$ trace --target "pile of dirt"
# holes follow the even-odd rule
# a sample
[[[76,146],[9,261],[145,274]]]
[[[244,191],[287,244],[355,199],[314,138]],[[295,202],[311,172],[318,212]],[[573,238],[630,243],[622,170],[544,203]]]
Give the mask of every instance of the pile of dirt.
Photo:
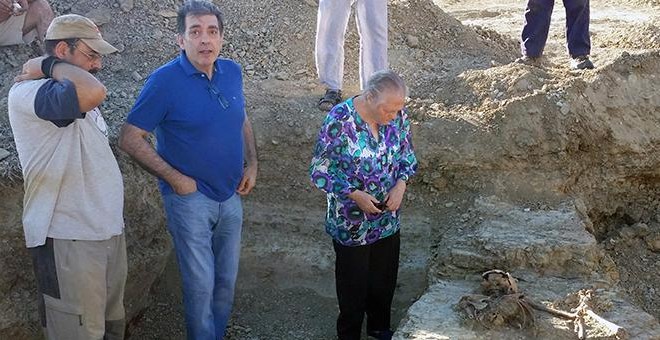
[[[642,7],[643,6],[655,6],[660,7],[660,0],[626,0],[632,4]]]
[[[473,28],[465,26],[429,1],[398,1],[390,7],[391,27],[391,37],[390,62],[395,70],[403,74],[411,89],[411,97],[451,103],[472,102],[473,98],[459,89],[462,82],[456,78],[467,69],[486,69],[494,65],[508,64],[515,59],[518,53],[518,45],[513,39],[505,37],[494,31],[482,28]]]
[[[599,36],[595,41],[598,47],[603,48],[639,49],[660,49],[660,27],[654,24],[648,23],[636,24],[631,27],[615,28],[609,33],[603,36]]]

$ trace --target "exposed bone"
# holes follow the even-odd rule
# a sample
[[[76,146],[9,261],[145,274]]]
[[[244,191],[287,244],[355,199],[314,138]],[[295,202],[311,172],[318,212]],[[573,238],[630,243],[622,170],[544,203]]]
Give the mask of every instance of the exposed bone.
[[[578,315],[573,321],[574,325],[574,331],[577,335],[579,340],[583,340],[586,338],[585,329],[585,321],[583,316],[582,315]]]
[[[590,317],[600,325],[608,330],[610,335],[616,336],[618,340],[621,339],[628,338],[628,334],[624,328],[613,323],[601,317],[594,312],[589,307],[588,303],[591,298],[593,292],[591,290],[579,291],[580,303],[576,309],[576,313],[583,317],[587,315]]]
[[[617,339],[626,339],[628,335],[625,329],[603,318],[590,309],[587,303],[591,296],[591,291],[580,292],[580,302],[579,307],[575,308],[575,312],[567,312],[549,307],[525,297],[526,303],[533,308],[540,311],[546,312],[554,316],[573,321],[575,325],[574,329],[577,334],[579,339],[584,339],[586,338],[584,322],[584,316],[587,315],[595,321],[601,326],[607,329],[609,335],[617,337]]]
[[[627,332],[624,328],[613,323],[601,317],[591,310],[586,308],[586,314],[589,316],[599,324],[603,326],[608,329],[610,334],[615,336],[619,339],[627,339],[629,336]]]
[[[586,330],[585,317],[590,317],[601,327],[608,331],[608,336],[613,336],[619,339],[628,339],[628,334],[624,328],[609,321],[596,314],[589,306],[589,302],[593,293],[593,290],[582,290],[578,292],[579,300],[578,306],[569,312],[549,307],[533,300],[520,293],[517,284],[517,280],[512,275],[505,271],[495,269],[482,273],[481,289],[488,296],[480,295],[464,296],[458,306],[467,313],[469,317],[478,320],[487,327],[486,320],[493,324],[499,324],[495,321],[513,320],[516,315],[520,316],[520,327],[524,327],[529,324],[534,324],[534,317],[531,309],[546,312],[556,317],[572,321],[574,325],[574,330],[579,339],[586,339]],[[515,302],[516,308],[511,307],[511,302]]]
[[[482,290],[486,295],[493,296],[493,295],[497,296],[518,293],[519,291],[517,284],[517,280],[509,273],[498,269],[494,269],[483,273],[482,276],[482,280],[481,284]]]
[[[554,316],[565,319],[569,320],[573,320],[577,317],[577,313],[572,313],[557,309],[549,307],[543,304],[537,302],[525,297],[526,302],[533,308],[540,311],[546,312]]]

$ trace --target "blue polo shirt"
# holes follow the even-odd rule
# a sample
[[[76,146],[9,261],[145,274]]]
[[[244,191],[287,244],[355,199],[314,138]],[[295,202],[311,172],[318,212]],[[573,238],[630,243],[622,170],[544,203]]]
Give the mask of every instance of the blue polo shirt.
[[[235,61],[220,58],[216,60],[212,80],[194,67],[183,51],[179,56],[156,70],[148,78],[140,94],[127,118],[127,122],[143,130],[155,133],[157,143],[156,150],[165,161],[182,173],[195,179],[200,192],[212,199],[221,202],[231,197],[235,192],[240,182],[243,172],[243,124],[245,117],[245,110],[241,68]],[[160,179],[160,189],[164,195],[173,192],[172,186]]]

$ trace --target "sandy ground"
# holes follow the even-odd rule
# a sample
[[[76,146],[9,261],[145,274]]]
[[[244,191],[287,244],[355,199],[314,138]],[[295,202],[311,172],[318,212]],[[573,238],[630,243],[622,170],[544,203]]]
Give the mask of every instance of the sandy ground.
[[[515,39],[519,39],[524,21],[525,0],[468,0],[433,0],[433,2],[446,12],[459,20],[466,25],[488,28]],[[635,27],[646,24],[657,24],[660,20],[660,11],[651,7],[645,7],[630,1],[592,0],[590,4],[590,28],[592,43],[592,55],[594,62],[598,62],[601,53],[612,50],[619,50],[619,46],[608,43],[610,34],[617,30]],[[550,32],[543,56],[558,64],[565,64],[568,58],[565,46],[565,22],[566,14],[561,1],[555,1],[552,17]]]
[[[322,225],[323,210],[317,209],[305,213],[310,221],[316,221],[309,231],[300,231],[311,236],[293,249],[278,249],[285,246],[281,241],[294,226],[280,216],[287,216],[284,207],[271,207],[272,211],[266,217],[259,212],[265,206],[247,199],[245,204],[246,218],[242,242],[243,246],[234,310],[226,336],[227,339],[335,339],[335,321],[338,310],[334,289],[333,256],[330,238],[325,235]],[[426,286],[427,255],[431,244],[431,227],[429,218],[413,218],[404,216],[403,221],[401,266],[392,312],[393,327],[397,325],[410,305],[422,294]],[[181,339],[185,337],[180,280],[174,257],[172,255],[162,276],[153,288],[153,305],[130,327],[131,339]],[[297,257],[291,254],[301,249],[314,254]],[[299,216],[300,209],[294,209],[295,215]]]

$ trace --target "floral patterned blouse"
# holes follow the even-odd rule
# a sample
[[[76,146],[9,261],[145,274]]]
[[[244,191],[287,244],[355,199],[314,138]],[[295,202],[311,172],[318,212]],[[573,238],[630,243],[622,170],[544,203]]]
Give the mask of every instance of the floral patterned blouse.
[[[355,190],[362,190],[382,201],[399,179],[406,181],[416,172],[417,162],[412,145],[410,125],[404,109],[388,124],[378,126],[378,141],[373,137],[367,123],[362,120],[358,114],[351,98],[332,109],[328,114],[320,131],[309,172],[314,185],[327,193],[326,231],[334,240],[343,245],[354,246],[370,244],[396,233],[400,227],[398,211],[386,211],[380,214],[365,214],[348,195]]]

